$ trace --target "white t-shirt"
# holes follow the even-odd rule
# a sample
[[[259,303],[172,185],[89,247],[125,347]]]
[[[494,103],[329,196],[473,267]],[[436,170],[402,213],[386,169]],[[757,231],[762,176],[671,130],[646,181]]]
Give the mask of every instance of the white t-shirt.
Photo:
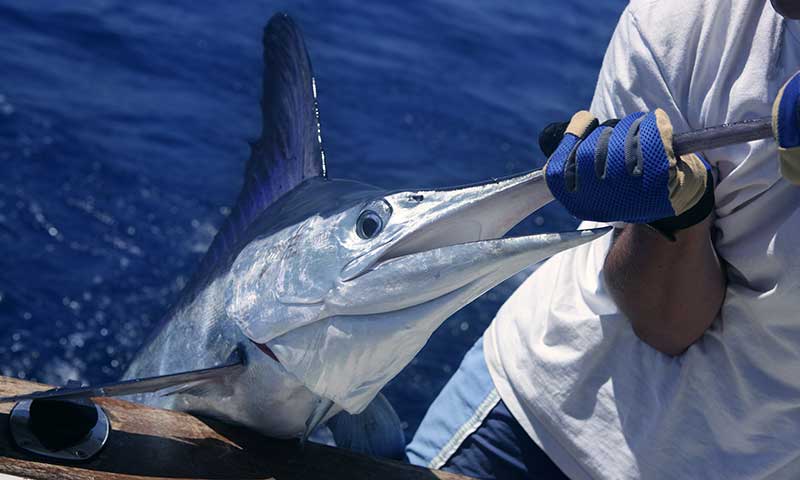
[[[728,287],[721,313],[704,336],[679,357],[665,356],[639,340],[606,291],[601,272],[611,240],[610,235],[552,258],[533,273],[501,308],[485,336],[485,357],[495,385],[514,417],[571,478],[583,478],[800,478],[800,212],[800,190],[780,178],[775,143],[766,140],[706,152],[707,159],[718,167],[719,181],[716,190],[715,248],[727,267]],[[668,113],[677,132],[769,115],[778,87],[800,67],[800,30],[796,22],[780,18],[766,0],[700,0],[682,1],[634,0],[623,13],[605,57],[591,109],[601,120],[661,107]]]

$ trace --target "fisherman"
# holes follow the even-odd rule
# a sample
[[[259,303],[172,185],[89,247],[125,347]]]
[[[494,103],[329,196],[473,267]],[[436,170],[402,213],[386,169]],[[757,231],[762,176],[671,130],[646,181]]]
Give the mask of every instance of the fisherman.
[[[788,163],[800,138],[797,122],[800,52],[800,1],[687,0],[682,2],[632,1],[622,14],[604,59],[590,111],[601,120],[623,118],[600,126],[586,111],[575,114],[556,150],[545,141],[548,183],[557,199],[578,219],[616,223],[615,233],[551,258],[536,270],[507,301],[430,408],[407,452],[410,461],[483,478],[796,478],[800,473],[800,327],[797,303],[800,296],[800,266],[796,245],[800,231],[798,167]],[[670,146],[672,133],[770,115],[779,134],[780,156],[774,140],[764,140],[675,159]]]

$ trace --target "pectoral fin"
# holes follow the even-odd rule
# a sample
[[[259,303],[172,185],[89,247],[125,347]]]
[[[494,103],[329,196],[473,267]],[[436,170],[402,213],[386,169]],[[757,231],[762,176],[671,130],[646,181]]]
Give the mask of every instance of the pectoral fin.
[[[232,352],[227,361],[220,365],[202,369],[158,376],[127,380],[109,383],[97,386],[76,386],[69,383],[66,386],[49,390],[14,396],[0,397],[0,403],[17,402],[24,400],[47,399],[71,399],[93,397],[113,397],[154,392],[176,386],[179,390],[186,388],[196,388],[210,381],[221,379],[240,372],[245,367],[245,359],[238,348]]]

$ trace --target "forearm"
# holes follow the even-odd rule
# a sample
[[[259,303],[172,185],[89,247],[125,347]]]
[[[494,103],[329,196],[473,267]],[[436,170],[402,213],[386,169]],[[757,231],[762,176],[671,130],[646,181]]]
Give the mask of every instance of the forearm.
[[[675,242],[671,242],[646,226],[630,224],[615,232],[616,238],[605,260],[604,275],[609,290],[621,311],[626,314],[637,336],[657,350],[670,355],[678,355],[701,336],[714,320],[721,306],[725,292],[725,277],[710,239],[710,218],[694,226],[677,232]]]

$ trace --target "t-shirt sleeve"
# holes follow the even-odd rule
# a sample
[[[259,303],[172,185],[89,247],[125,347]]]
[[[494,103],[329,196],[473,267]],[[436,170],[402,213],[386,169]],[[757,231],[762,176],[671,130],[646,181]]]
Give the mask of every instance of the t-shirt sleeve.
[[[662,108],[669,116],[677,132],[688,130],[688,125],[673,96],[671,87],[662,72],[664,71],[653,53],[651,40],[642,34],[636,18],[628,6],[621,16],[607,49],[599,75],[590,111],[601,121],[613,118],[621,118],[632,113]]]

